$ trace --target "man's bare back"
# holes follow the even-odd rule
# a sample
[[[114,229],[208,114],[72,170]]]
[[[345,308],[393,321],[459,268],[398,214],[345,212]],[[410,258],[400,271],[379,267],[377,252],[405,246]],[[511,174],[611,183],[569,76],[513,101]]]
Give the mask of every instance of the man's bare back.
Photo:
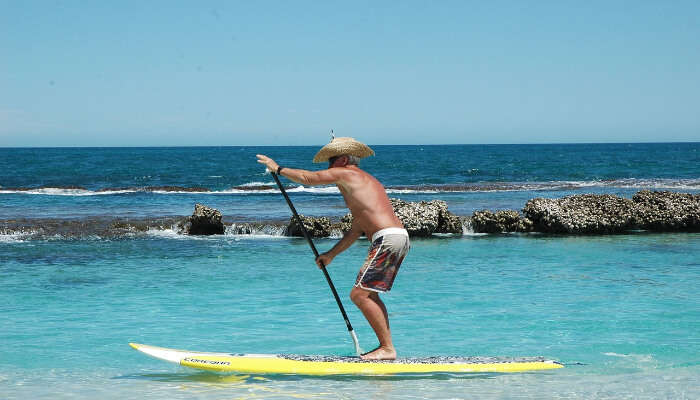
[[[384,187],[375,177],[355,166],[344,166],[345,172],[336,184],[343,196],[356,224],[365,234],[367,238],[371,238],[374,233],[382,229],[390,227],[398,227],[403,228],[401,221],[396,217]]]

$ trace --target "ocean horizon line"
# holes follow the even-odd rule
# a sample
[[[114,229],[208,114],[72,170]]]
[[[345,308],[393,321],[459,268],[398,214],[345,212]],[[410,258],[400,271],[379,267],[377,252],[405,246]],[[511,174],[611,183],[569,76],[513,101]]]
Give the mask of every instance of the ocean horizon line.
[[[420,144],[375,144],[369,143],[369,145],[379,147],[406,147],[429,146],[437,147],[440,146],[547,146],[551,145],[562,146],[593,145],[641,145],[664,144],[700,144],[700,141],[675,141],[661,142],[657,141],[625,142],[612,141],[610,142],[549,142],[527,143],[442,143]],[[0,146],[0,149],[149,149],[178,148],[282,148],[286,147],[293,148],[301,148],[321,146],[323,144],[289,145],[252,145],[150,145],[144,146],[140,145],[96,146],[73,146],[69,145],[63,146]]]

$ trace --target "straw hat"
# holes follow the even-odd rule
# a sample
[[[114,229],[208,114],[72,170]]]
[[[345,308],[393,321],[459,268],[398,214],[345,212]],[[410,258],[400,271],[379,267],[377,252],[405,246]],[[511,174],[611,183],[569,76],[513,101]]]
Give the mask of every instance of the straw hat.
[[[332,139],[331,142],[326,145],[317,153],[313,159],[314,163],[326,162],[330,158],[342,155],[353,155],[362,158],[374,155],[374,151],[368,146],[350,137],[338,137]]]

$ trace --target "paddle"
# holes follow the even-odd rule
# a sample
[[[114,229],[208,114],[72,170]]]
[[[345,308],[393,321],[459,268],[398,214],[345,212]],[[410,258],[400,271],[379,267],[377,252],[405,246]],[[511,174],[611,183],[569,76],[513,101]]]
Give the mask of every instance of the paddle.
[[[333,283],[322,261],[321,264],[321,269],[332,292],[346,324],[348,330],[352,337],[357,355],[361,355],[361,351],[357,337],[354,331]],[[276,173],[271,172],[272,175],[298,223],[303,234],[310,246],[316,258],[318,258],[319,254],[312,240],[288,195],[282,185]]]

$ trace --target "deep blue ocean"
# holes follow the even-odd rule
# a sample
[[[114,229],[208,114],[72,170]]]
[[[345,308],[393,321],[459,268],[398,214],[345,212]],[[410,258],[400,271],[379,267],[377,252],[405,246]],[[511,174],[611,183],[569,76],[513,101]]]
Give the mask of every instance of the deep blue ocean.
[[[90,228],[96,219],[177,218],[191,214],[196,202],[220,209],[227,223],[287,221],[291,214],[269,174],[254,160],[257,153],[267,154],[284,166],[311,169],[327,167],[310,162],[318,146],[301,147],[0,148],[0,398],[257,398],[431,398],[700,399],[700,233],[665,234],[642,232],[608,236],[556,236],[536,234],[479,235],[465,227],[464,234],[415,239],[390,294],[384,295],[399,356],[544,356],[564,363],[566,368],[549,372],[465,376],[367,377],[238,376],[213,374],[190,370],[147,357],[129,348],[129,341],[192,350],[246,353],[353,354],[353,347],[341,315],[305,241],[270,232],[192,237],[178,235],[172,226],[104,238]],[[700,193],[700,143],[635,144],[372,146],[377,154],[360,165],[383,183],[391,196],[410,201],[442,199],[456,215],[468,216],[475,210],[521,209],[529,198],[603,192],[628,197],[643,189]],[[329,270],[363,346],[367,350],[377,345],[372,331],[347,296],[368,246],[362,239],[335,259]],[[284,179],[295,207],[303,214],[338,218],[346,213],[341,195],[334,187],[303,187]],[[42,225],[64,222],[90,233],[46,234]],[[330,248],[338,238],[316,239],[320,251]],[[18,219],[32,229],[12,229]]]

